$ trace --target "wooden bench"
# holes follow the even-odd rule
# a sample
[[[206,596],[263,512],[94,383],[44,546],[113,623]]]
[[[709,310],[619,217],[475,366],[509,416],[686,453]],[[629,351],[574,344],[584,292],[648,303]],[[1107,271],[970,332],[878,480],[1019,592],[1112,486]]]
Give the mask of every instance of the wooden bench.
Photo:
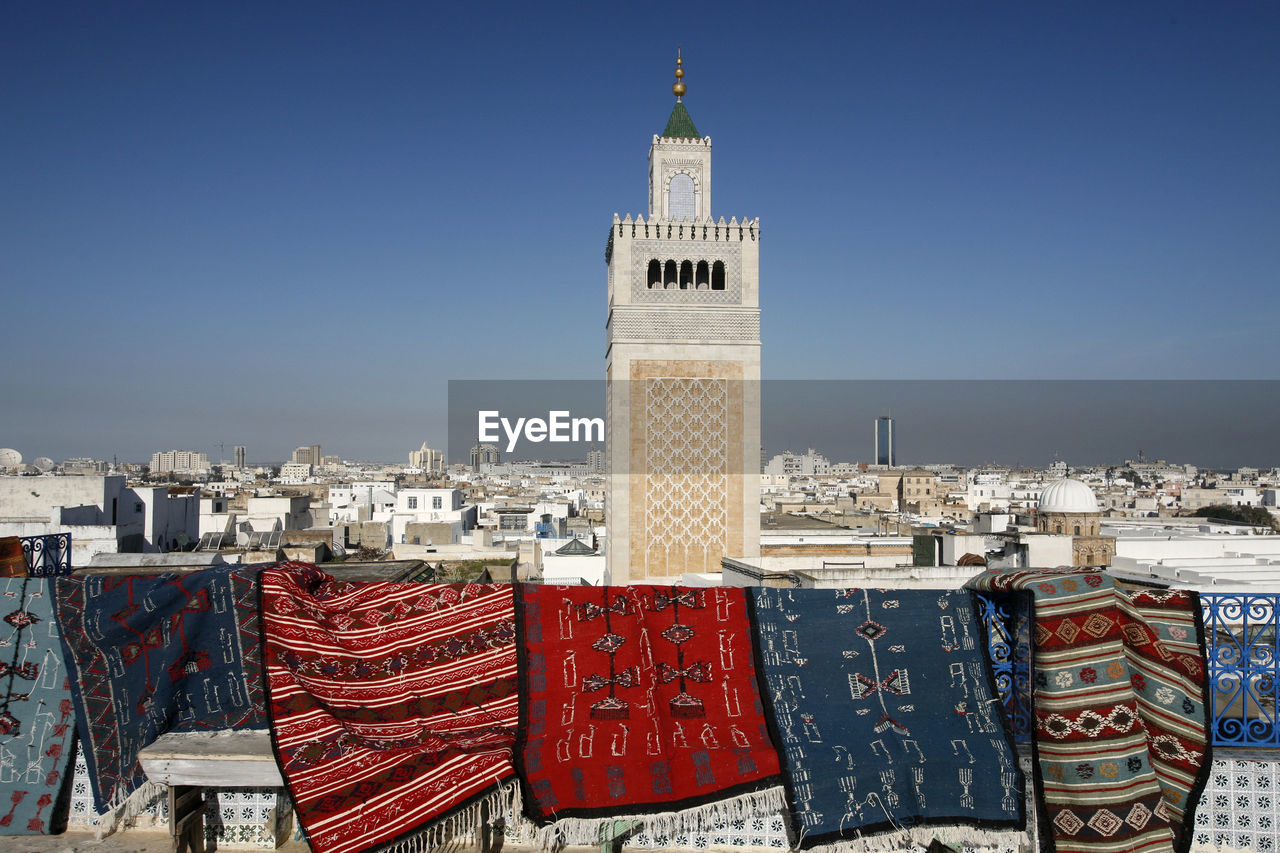
[[[139,752],[140,762],[150,781],[168,786],[169,821],[174,853],[204,853],[204,801],[201,788],[285,787],[272,751],[269,732],[263,731],[219,731],[164,734]],[[284,841],[277,836],[277,846]]]

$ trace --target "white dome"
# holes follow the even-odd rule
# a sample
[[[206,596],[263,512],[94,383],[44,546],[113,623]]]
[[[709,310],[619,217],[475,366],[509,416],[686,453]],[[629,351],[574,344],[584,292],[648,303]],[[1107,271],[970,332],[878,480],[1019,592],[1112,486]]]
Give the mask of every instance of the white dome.
[[[15,468],[22,464],[22,455],[17,451],[10,448],[0,448],[0,468]]]
[[[1095,495],[1089,487],[1080,481],[1068,478],[1055,481],[1046,486],[1040,498],[1039,512],[1076,513],[1096,513],[1100,511]]]

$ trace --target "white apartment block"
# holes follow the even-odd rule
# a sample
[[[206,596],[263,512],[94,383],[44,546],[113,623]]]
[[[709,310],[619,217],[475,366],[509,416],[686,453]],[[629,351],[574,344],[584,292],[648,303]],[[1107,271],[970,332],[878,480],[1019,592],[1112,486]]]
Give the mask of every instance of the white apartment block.
[[[764,473],[772,475],[780,475],[790,477],[821,477],[830,476],[832,472],[829,460],[822,454],[810,447],[804,454],[797,454],[787,451],[774,456],[765,467]]]
[[[301,462],[287,462],[282,464],[280,474],[278,479],[283,482],[288,483],[299,483],[304,482],[312,476],[313,472],[313,467],[311,463]]]
[[[173,450],[171,451],[152,453],[150,468],[153,473],[194,473],[208,471],[211,467],[206,453],[191,451]]]

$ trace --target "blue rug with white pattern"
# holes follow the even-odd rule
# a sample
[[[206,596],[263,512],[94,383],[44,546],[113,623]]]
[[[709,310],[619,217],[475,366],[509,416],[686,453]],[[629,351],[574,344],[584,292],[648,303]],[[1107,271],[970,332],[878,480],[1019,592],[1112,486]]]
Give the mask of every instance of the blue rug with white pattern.
[[[792,835],[799,848],[895,832],[897,840],[927,845],[931,840],[1013,842],[1025,827],[1022,773],[1000,717],[983,652],[984,642],[973,599],[968,591],[758,588],[752,590],[758,662],[765,685],[774,739],[783,756]]]

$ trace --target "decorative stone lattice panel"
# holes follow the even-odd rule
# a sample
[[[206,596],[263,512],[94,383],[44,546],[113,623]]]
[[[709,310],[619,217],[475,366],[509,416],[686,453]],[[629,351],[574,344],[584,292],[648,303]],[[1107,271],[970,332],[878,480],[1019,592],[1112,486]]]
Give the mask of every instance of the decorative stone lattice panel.
[[[741,248],[732,242],[661,240],[637,240],[632,249],[631,289],[633,302],[669,304],[704,304],[737,305],[741,303]],[[647,280],[649,261],[656,259],[665,265],[665,260],[674,260],[678,265],[686,259],[694,263],[704,259],[710,265],[719,260],[725,263],[725,290],[665,289],[649,289]]]
[[[687,341],[694,340],[725,342],[758,342],[760,335],[760,320],[758,312],[710,310],[662,311],[649,310],[633,311],[619,308],[614,310],[609,329],[609,342],[629,340]]]
[[[729,402],[728,380],[709,378],[658,377],[646,380],[645,419],[645,483],[646,573],[651,574],[678,574],[684,571],[705,571],[705,552],[722,554],[727,547]]]
[[[1213,760],[1210,778],[1196,813],[1192,851],[1250,850],[1266,853],[1280,849],[1280,763],[1273,761],[1259,761],[1226,758]]]

